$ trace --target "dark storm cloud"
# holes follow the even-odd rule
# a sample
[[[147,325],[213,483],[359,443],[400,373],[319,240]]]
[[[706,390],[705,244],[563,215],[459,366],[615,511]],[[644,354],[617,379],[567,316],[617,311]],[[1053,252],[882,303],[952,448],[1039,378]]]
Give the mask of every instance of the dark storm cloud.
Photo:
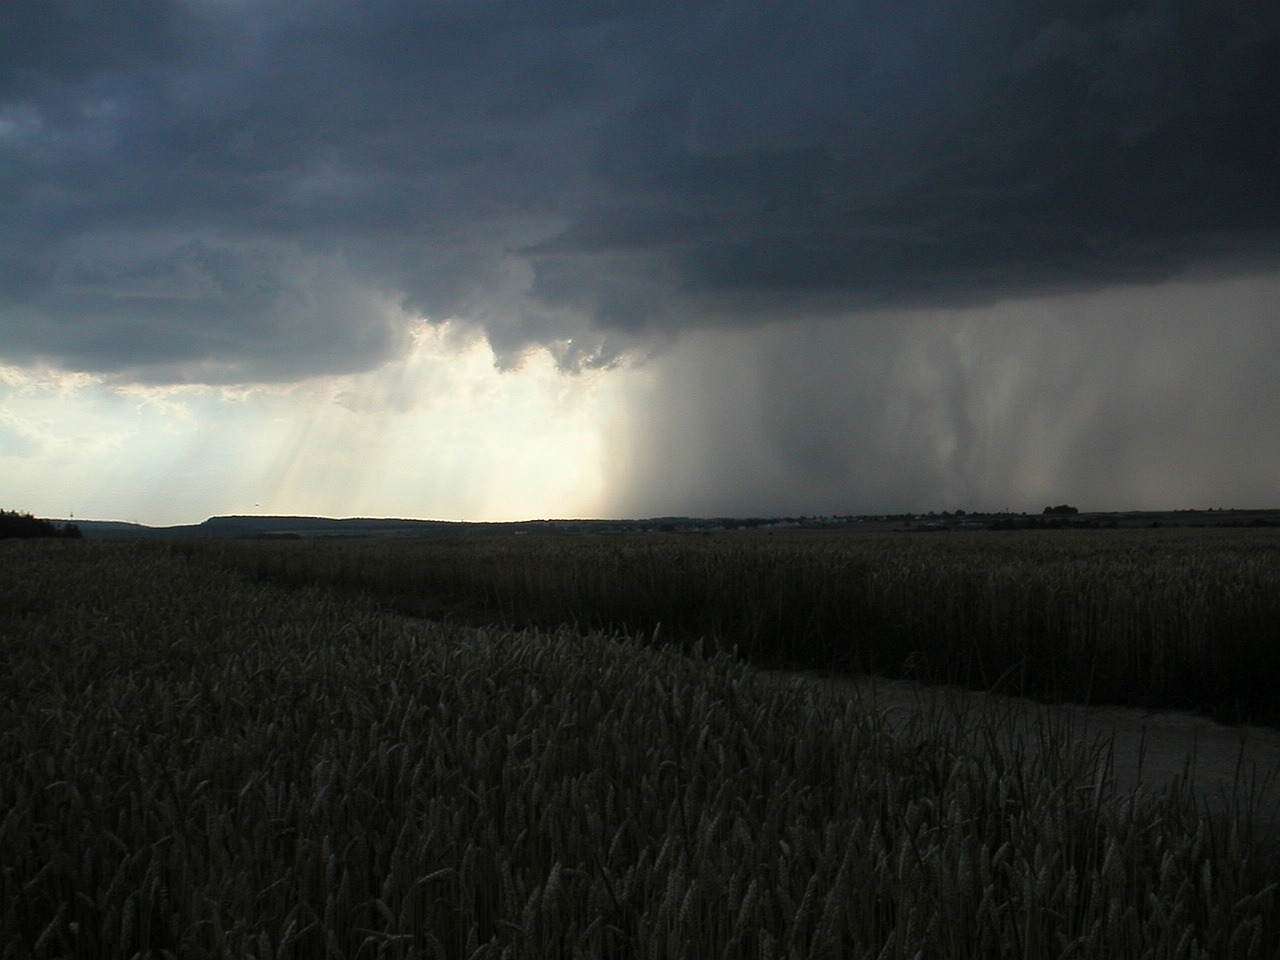
[[[1240,277],[999,303],[991,307],[871,315],[858,324],[831,320],[756,329],[700,331],[689,336],[683,350],[659,359],[647,394],[635,406],[612,457],[607,512],[616,515],[768,516],[919,511],[944,509],[1036,511],[1067,500],[1089,510],[1269,506],[1280,493],[1280,377],[1280,344],[1275,335],[1280,273],[1261,279]]]
[[[438,321],[454,317],[484,329],[502,358],[545,344],[567,365],[606,362],[628,347],[684,329],[885,306],[984,303],[1012,294],[1161,279],[1206,261],[1231,270],[1275,265],[1279,242],[1280,21],[1266,4],[1246,3],[636,3],[142,0],[107,5],[69,0],[9,0],[0,50],[0,356],[157,377],[274,378],[371,367],[402,349],[405,322],[390,305]]]

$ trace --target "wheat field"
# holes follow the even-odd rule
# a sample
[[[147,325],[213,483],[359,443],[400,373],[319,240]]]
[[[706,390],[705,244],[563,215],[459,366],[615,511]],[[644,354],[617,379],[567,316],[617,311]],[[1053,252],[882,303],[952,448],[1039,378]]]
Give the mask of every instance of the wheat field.
[[[0,614],[0,957],[582,958],[1277,957],[1277,860],[1254,845],[1249,821],[1209,822],[1178,785],[1159,797],[1120,793],[1106,772],[1105,744],[1083,744],[1048,726],[1022,756],[988,749],[998,730],[956,729],[941,710],[901,729],[855,702],[765,681],[752,665],[721,651],[587,629],[510,629],[409,618],[370,597],[327,586],[270,582],[213,548],[146,543],[0,543]]]
[[[1280,724],[1280,642],[1280,530],[1169,530],[973,532],[926,534],[811,532],[769,534],[479,537],[414,541],[219,542],[188,547],[256,578],[286,586],[319,586],[370,599],[387,609],[470,625],[555,628],[565,624],[608,633],[659,633],[664,643],[713,645],[762,666],[848,670],[989,689],[998,683],[1047,699],[1127,703],[1202,711],[1224,721]]]

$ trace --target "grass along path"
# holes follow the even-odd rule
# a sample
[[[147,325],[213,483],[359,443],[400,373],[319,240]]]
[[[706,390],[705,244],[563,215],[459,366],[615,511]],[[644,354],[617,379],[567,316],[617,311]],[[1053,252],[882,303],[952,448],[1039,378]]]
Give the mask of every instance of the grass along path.
[[[884,717],[889,728],[905,736],[922,723],[941,722],[970,733],[1010,757],[1035,752],[1047,731],[1085,753],[1095,752],[1105,759],[1096,771],[1122,794],[1140,791],[1149,796],[1188,793],[1202,814],[1222,828],[1237,817],[1251,824],[1253,844],[1280,852],[1280,728],[1222,724],[1193,713],[1112,705],[1048,704],[1028,698],[869,676],[849,677],[822,671],[792,672],[762,671],[762,675],[780,683],[814,688],[818,695],[855,702],[859,707]]]

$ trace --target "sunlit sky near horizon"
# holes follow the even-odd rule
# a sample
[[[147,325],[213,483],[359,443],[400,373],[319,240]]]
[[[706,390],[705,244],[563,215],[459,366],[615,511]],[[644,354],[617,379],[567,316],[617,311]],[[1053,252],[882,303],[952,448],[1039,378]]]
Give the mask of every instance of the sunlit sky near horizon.
[[[1242,2],[755,2],[683,3],[291,0],[9,0],[0,27],[0,506],[48,516],[179,524],[230,513],[496,520],[547,517],[783,515],[956,509],[1033,511],[1064,501],[1094,510],[1280,507],[1280,17],[1270,5]]]

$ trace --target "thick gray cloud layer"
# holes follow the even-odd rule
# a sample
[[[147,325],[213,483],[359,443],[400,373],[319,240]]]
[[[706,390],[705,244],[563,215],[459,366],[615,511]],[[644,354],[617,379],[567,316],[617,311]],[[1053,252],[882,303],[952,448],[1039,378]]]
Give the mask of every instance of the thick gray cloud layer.
[[[1027,293],[1159,280],[1197,264],[1228,271],[1276,265],[1280,242],[1280,19],[1270,4],[1231,0],[988,3],[976,0],[678,3],[349,0],[6,0],[0,37],[0,357],[168,380],[280,379],[373,367],[403,347],[404,315],[474,323],[505,359],[546,344],[567,364],[608,362],[620,352],[684,330],[889,307],[978,304]]]
[[[1094,510],[1275,506],[1280,488],[1280,337],[1276,336],[1279,273],[1263,278],[1231,278],[1007,302],[991,307],[874,315],[857,324],[830,320],[749,331],[709,330],[689,336],[684,349],[658,360],[649,394],[632,408],[633,420],[618,436],[607,514],[765,516],[962,509],[1033,511],[1066,501]]]

